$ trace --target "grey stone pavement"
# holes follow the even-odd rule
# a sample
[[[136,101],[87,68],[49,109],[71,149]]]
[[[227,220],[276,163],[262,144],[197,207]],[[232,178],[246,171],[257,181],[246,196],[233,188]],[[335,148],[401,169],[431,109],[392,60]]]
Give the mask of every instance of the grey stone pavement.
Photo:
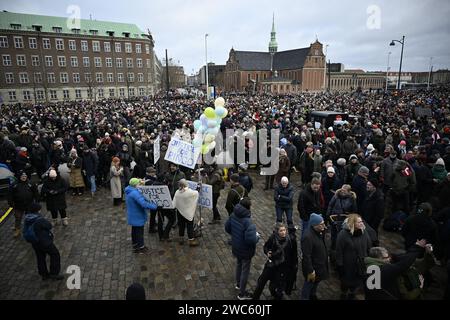
[[[54,228],[55,242],[60,251],[62,272],[66,273],[67,266],[74,265],[81,267],[81,290],[68,290],[65,280],[60,282],[42,281],[37,272],[36,258],[30,244],[21,239],[13,239],[13,215],[0,228],[0,300],[11,299],[76,299],[99,300],[124,299],[126,287],[136,281],[142,283],[151,299],[200,300],[236,300],[237,293],[234,287],[235,260],[231,253],[231,248],[227,243],[229,236],[225,233],[223,224],[228,216],[224,208],[227,186],[219,200],[219,207],[222,217],[222,225],[207,225],[212,215],[211,211],[203,209],[202,214],[206,226],[203,230],[203,237],[199,238],[200,246],[179,245],[178,242],[160,243],[157,234],[149,234],[146,226],[145,237],[146,245],[152,250],[150,255],[135,255],[131,249],[131,228],[127,225],[125,207],[113,207],[108,189],[101,189],[93,200],[86,194],[81,197],[67,195],[69,223],[68,227],[58,226]],[[264,240],[269,237],[275,221],[275,212],[273,198],[273,191],[263,191],[263,178],[252,172],[255,187],[250,194],[252,201],[252,218],[263,237],[257,246],[257,253],[252,262],[248,287],[251,292],[256,286],[256,282],[266,260],[263,251]],[[339,282],[334,271],[330,279],[321,283],[318,290],[319,299],[339,300]],[[437,299],[441,298],[446,278],[444,269],[436,266],[433,270],[435,281],[425,294],[426,299]],[[381,231],[381,245],[398,252],[402,247],[402,238],[398,235]],[[288,299],[298,301],[304,280],[299,269],[297,280],[297,288]],[[270,299],[270,293],[266,287],[260,299]],[[295,186],[299,185],[300,178],[294,174],[292,181]],[[294,224],[299,225],[298,214],[294,208]],[[295,207],[300,189],[296,186]],[[171,236],[177,238],[177,229],[173,229]],[[50,214],[46,212],[44,203],[42,212],[49,218]],[[6,203],[2,202],[0,207],[5,208]],[[358,299],[364,298],[359,294]]]

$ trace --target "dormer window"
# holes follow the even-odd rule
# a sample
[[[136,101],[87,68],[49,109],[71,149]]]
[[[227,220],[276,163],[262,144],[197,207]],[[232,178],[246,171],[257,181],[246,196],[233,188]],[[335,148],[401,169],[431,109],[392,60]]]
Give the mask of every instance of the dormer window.
[[[52,30],[56,33],[62,33],[62,28],[60,27],[53,27]]]
[[[32,27],[34,31],[40,32],[42,28],[42,26],[38,25],[33,25]]]
[[[89,30],[89,32],[93,35],[97,35],[98,34],[98,30]]]
[[[111,37],[115,36],[114,35],[114,31],[107,31],[107,34]]]
[[[80,29],[78,29],[74,28],[73,30],[72,28],[72,32],[75,34],[80,34]]]
[[[14,30],[20,30],[21,28],[21,24],[13,23],[11,23],[11,28]]]
[[[123,33],[123,34],[125,38],[129,38],[130,37],[130,33],[126,32]]]

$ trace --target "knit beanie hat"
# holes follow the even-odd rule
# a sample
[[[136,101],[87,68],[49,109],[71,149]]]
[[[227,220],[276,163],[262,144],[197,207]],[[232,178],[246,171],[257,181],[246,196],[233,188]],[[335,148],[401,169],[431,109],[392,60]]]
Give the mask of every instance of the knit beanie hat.
[[[313,213],[310,215],[310,219],[309,222],[311,226],[316,226],[322,223],[324,220],[321,215]]]
[[[441,158],[437,159],[437,160],[435,164],[436,165],[446,166],[445,165],[445,163],[443,159]]]
[[[130,178],[129,184],[130,186],[135,187],[140,183],[140,179],[136,178],[132,178],[131,180]]]

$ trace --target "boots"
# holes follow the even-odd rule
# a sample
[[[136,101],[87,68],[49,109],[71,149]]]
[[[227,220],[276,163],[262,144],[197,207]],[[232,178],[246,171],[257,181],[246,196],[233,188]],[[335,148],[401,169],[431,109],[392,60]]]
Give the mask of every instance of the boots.
[[[19,229],[14,229],[14,238],[18,238],[20,236],[21,232],[21,230]]]
[[[66,217],[67,218],[63,218],[62,221],[63,226],[68,226],[68,218]]]
[[[194,238],[195,239],[190,239],[188,240],[189,244],[189,246],[194,247],[194,246],[198,246],[199,244],[198,240]]]

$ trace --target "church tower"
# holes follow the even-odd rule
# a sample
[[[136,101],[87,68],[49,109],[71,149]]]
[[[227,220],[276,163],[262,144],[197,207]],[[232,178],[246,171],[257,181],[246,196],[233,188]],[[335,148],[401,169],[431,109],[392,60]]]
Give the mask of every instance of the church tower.
[[[272,55],[276,53],[277,52],[278,44],[277,46],[276,35],[274,21],[274,14],[273,16],[273,21],[271,35],[271,39],[269,45],[269,51]]]

